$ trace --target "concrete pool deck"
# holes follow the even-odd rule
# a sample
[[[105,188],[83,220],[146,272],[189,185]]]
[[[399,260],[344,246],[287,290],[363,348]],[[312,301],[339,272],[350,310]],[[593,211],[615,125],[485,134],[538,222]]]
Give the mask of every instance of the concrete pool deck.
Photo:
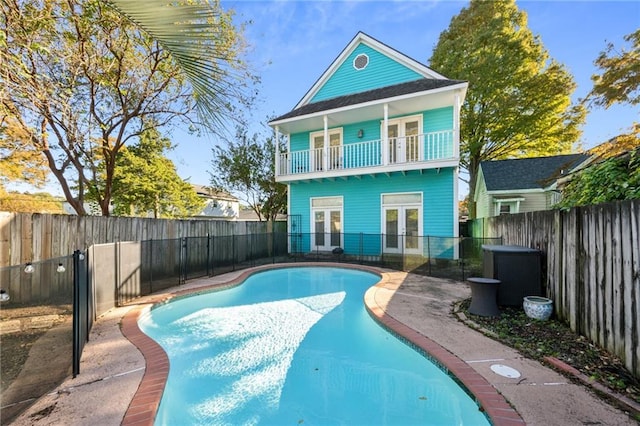
[[[489,414],[504,413],[495,424],[562,425],[631,425],[638,424],[625,413],[603,401],[586,388],[577,384],[538,362],[522,357],[518,352],[495,341],[461,323],[451,312],[453,303],[471,296],[468,284],[388,270],[375,269],[383,273],[383,282],[367,292],[366,301],[374,316],[383,316],[388,324],[398,322],[417,338],[425,337],[434,344],[435,356],[451,357],[461,371],[467,371],[471,377],[481,378],[476,382],[480,393],[487,391],[484,397],[478,398]],[[241,279],[248,273],[263,268],[254,268],[214,277],[191,280],[186,284],[155,295],[139,299],[132,305],[111,310],[96,321],[82,358],[80,375],[74,379],[69,378],[53,392],[40,399],[11,424],[20,425],[120,425],[129,409],[125,424],[150,424],[147,416],[141,414],[157,405],[164,382],[150,375],[159,373],[149,366],[145,383],[141,385],[146,365],[163,363],[161,353],[145,351],[145,357],[121,332],[134,324],[135,312],[151,302],[165,299],[175,292],[184,293]],[[497,364],[511,367],[522,375],[517,378],[510,378],[494,373],[491,366]],[[491,408],[491,401],[503,398],[518,412],[518,417],[501,405]],[[325,263],[321,265],[345,267],[345,264],[329,265]],[[481,389],[487,382],[492,389]]]

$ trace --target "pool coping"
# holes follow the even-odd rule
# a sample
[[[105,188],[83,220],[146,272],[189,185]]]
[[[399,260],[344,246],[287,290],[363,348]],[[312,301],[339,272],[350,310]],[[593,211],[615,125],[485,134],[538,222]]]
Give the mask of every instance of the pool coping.
[[[121,424],[126,426],[135,425],[153,425],[160,403],[168,376],[169,368],[168,356],[159,344],[142,332],[138,326],[138,317],[155,305],[165,303],[177,297],[225,289],[239,285],[251,275],[268,270],[296,267],[318,266],[360,270],[373,273],[381,277],[380,281],[366,291],[364,298],[365,307],[371,316],[383,326],[424,353],[434,361],[471,395],[492,424],[496,426],[525,425],[523,419],[499,392],[486,379],[460,358],[429,338],[404,324],[387,313],[376,300],[377,290],[389,285],[388,275],[380,269],[363,265],[332,263],[301,262],[293,264],[271,264],[247,269],[229,281],[144,298],[144,303],[137,305],[124,316],[121,323],[122,334],[139,349],[145,360],[146,368],[141,382],[128,407]]]

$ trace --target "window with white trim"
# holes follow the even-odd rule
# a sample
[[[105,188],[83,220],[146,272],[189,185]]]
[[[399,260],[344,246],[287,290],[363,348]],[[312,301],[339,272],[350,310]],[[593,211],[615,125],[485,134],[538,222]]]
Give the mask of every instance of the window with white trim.
[[[359,71],[365,69],[369,63],[369,58],[367,54],[361,53],[356,56],[353,61],[353,68]]]
[[[519,213],[520,202],[526,199],[519,197],[517,198],[510,198],[496,199],[494,200],[495,206],[495,214],[496,216]]]

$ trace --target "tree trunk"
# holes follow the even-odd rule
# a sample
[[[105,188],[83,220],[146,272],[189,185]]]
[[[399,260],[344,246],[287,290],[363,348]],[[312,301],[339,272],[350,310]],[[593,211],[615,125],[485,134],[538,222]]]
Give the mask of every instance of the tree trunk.
[[[47,149],[43,151],[49,163],[49,168],[59,183],[66,200],[79,216],[86,216],[87,214],[84,208],[83,200],[81,196],[77,199],[73,197],[67,181],[64,175],[64,172],[56,167],[55,162],[50,151]],[[82,185],[80,185],[80,191],[82,191]],[[83,182],[81,178],[79,182]]]
[[[471,156],[469,160],[469,165],[468,169],[469,175],[469,196],[468,207],[469,219],[476,219],[476,204],[474,199],[474,195],[476,187],[476,181],[479,170],[479,165],[480,161],[478,157]]]

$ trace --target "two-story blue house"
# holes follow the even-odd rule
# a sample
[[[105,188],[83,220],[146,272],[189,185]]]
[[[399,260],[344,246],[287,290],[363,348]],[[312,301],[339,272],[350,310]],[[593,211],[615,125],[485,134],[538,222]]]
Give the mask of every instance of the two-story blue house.
[[[286,142],[286,152],[276,152],[276,180],[288,184],[289,233],[300,235],[295,251],[330,251],[340,246],[346,254],[359,253],[374,256],[384,253],[425,254],[425,236],[458,237],[458,219],[459,113],[468,86],[467,82],[448,79],[426,66],[365,34],[360,31],[292,110],[270,122],[278,141]]]

